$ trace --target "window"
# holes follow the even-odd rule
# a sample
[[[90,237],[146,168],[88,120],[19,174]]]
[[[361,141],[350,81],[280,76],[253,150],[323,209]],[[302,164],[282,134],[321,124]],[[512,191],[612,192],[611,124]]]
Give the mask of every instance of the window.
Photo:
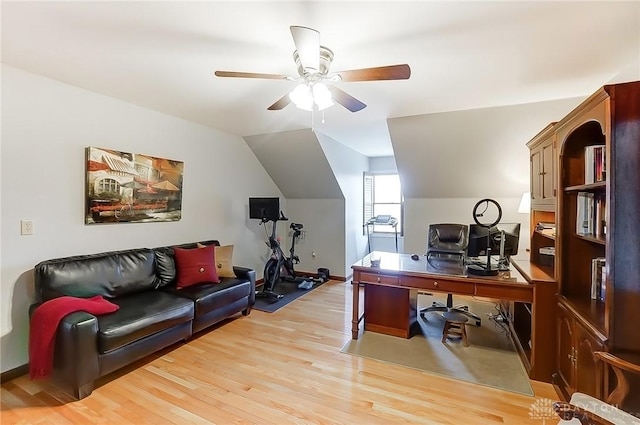
[[[99,183],[98,189],[98,193],[113,193],[118,194],[120,191],[120,185],[116,180],[108,178],[104,178],[106,179],[102,179]]]
[[[370,218],[381,215],[390,215],[398,220],[397,231],[402,235],[403,233],[403,215],[404,207],[400,179],[398,174],[376,174],[364,173],[364,178],[363,183],[364,193],[363,222],[367,223]],[[396,230],[392,225],[385,225],[375,224],[371,230],[378,233],[394,233]]]

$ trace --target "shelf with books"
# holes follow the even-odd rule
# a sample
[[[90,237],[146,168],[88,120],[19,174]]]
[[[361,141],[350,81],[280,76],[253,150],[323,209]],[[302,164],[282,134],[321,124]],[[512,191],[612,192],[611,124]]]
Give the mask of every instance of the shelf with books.
[[[556,215],[554,211],[539,210],[532,207],[531,214],[531,231],[529,260],[532,264],[549,275],[550,279],[555,279],[555,263],[553,250],[555,249],[556,233]]]
[[[549,239],[551,241],[555,241],[556,238],[555,231],[550,231],[547,229],[540,230],[536,229],[534,229],[534,233],[539,236],[543,238]]]
[[[595,238],[603,237],[606,233],[606,193],[602,192],[590,192],[580,191],[576,193],[576,234],[583,236],[591,236]]]
[[[575,236],[580,239],[593,243],[601,245],[606,245],[606,241],[605,236],[601,236],[589,235],[590,234],[584,235],[580,234],[576,234]]]
[[[637,278],[637,271],[640,267],[639,221],[640,190],[637,183],[640,179],[640,111],[637,104],[640,96],[640,81],[603,87],[556,124],[556,132],[559,154],[558,162],[557,233],[555,241],[556,251],[555,271],[558,282],[558,315],[557,367],[553,382],[560,394],[568,396],[577,391],[593,394],[596,384],[592,358],[592,351],[625,352],[640,354],[640,340],[636,327],[640,317],[637,301],[640,297],[640,282]]]
[[[591,183],[587,184],[583,184],[566,187],[564,189],[565,192],[589,191],[604,191],[606,188],[606,181],[601,181],[599,182]]]

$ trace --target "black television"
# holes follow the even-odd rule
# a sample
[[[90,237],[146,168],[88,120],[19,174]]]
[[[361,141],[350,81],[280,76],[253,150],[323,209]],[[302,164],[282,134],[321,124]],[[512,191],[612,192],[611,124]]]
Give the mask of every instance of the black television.
[[[278,197],[249,197],[249,219],[259,219],[265,221],[277,221],[280,217],[280,205]]]
[[[477,257],[486,256],[488,248],[491,248],[491,255],[507,257],[517,255],[519,246],[520,223],[500,223],[490,228],[474,224],[469,225],[469,242],[467,252],[467,257]],[[504,233],[504,245],[502,248],[502,236]],[[489,238],[486,237],[489,233]]]

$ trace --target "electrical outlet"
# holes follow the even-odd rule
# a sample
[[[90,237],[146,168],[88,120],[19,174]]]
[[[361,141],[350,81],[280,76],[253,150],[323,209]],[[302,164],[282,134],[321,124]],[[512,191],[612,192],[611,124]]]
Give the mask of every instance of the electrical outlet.
[[[34,224],[33,220],[28,219],[25,219],[21,220],[21,235],[33,235],[34,233]]]

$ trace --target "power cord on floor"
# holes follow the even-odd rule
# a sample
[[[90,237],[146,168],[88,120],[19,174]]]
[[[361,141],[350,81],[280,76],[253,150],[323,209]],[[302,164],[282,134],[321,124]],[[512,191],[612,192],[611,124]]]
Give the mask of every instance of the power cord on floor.
[[[510,337],[510,331],[507,318],[503,313],[501,308],[500,308],[499,304],[495,304],[494,307],[497,313],[488,313],[489,320],[494,323],[495,328],[497,332],[504,334],[507,339],[511,338]]]

